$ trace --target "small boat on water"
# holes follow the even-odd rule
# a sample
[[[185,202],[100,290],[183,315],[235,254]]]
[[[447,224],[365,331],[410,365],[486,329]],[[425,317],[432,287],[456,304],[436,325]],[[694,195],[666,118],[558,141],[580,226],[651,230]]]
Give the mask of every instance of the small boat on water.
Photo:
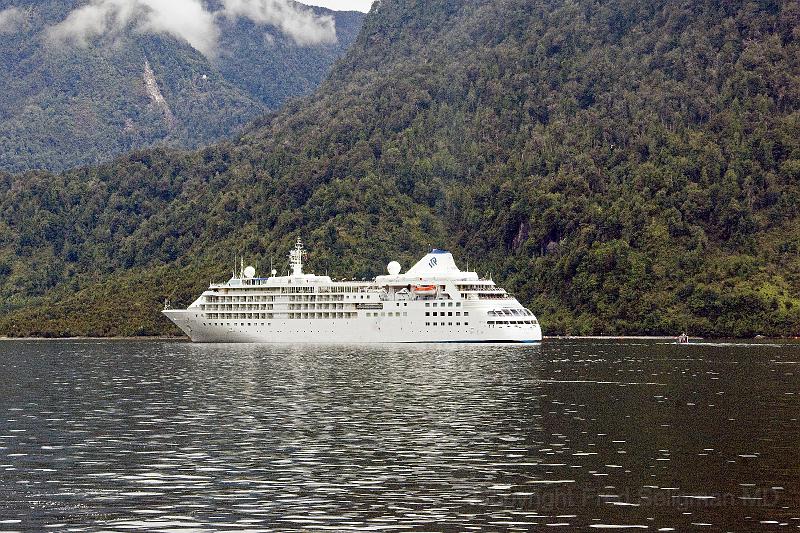
[[[688,334],[684,332],[679,337],[678,335],[677,342],[679,344],[689,344],[689,338]]]

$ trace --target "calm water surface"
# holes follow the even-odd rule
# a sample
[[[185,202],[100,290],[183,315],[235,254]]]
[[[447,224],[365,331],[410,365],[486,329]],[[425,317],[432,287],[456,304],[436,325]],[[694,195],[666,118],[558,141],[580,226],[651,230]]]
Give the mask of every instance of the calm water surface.
[[[152,342],[8,342],[0,342],[0,531],[245,531],[294,530],[528,531],[621,529],[660,531],[797,531],[800,519],[800,344],[678,346],[654,341],[549,341],[540,346],[435,346],[338,348],[304,348]]]

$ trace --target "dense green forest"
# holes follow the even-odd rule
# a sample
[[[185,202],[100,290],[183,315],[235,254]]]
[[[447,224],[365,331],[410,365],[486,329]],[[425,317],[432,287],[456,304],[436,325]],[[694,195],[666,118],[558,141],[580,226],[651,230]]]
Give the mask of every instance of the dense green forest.
[[[800,5],[794,1],[488,0],[383,0],[373,8],[352,48],[315,93],[253,123],[239,138],[194,152],[159,149],[135,152],[108,164],[57,175],[42,172],[0,176],[0,332],[10,335],[83,335],[154,334],[176,332],[158,313],[164,297],[187,305],[211,279],[224,279],[234,253],[243,253],[263,265],[283,257],[293,239],[301,234],[311,248],[310,268],[337,276],[364,277],[382,273],[386,262],[397,258],[406,268],[431,245],[451,248],[457,259],[493,276],[539,315],[546,334],[673,334],[681,330],[705,336],[798,335],[800,326]]]
[[[233,135],[251,120],[281,106],[285,100],[312,92],[356,37],[365,14],[353,12],[336,12],[314,7],[314,14],[335,18],[337,41],[302,46],[276,28],[241,18],[216,17],[219,39],[212,57],[206,57],[187,42],[169,34],[144,32],[132,27],[87,39],[83,47],[72,42],[50,42],[47,31],[68,18],[75,9],[88,4],[78,0],[0,0],[0,169],[13,172],[34,169],[62,170],[73,166],[103,163],[118,154],[159,144],[192,149]],[[148,67],[165,104],[156,102],[145,80]]]

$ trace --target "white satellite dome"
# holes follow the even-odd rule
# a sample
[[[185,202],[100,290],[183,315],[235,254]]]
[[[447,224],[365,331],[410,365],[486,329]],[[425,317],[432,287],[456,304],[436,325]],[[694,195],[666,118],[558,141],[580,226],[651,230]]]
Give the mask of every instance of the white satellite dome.
[[[387,269],[388,273],[392,276],[396,276],[400,273],[401,269],[401,265],[396,261],[392,261],[387,265]]]
[[[243,274],[246,279],[251,279],[255,276],[256,272],[255,268],[252,266],[247,266],[244,270]]]

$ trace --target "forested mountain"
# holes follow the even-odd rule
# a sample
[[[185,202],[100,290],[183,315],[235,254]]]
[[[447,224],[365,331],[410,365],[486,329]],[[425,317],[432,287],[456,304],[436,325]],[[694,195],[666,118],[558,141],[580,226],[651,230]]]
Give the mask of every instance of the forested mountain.
[[[336,275],[364,277],[381,273],[387,260],[398,259],[407,267],[431,245],[451,248],[459,260],[490,273],[539,315],[546,333],[674,333],[681,330],[703,335],[800,334],[800,6],[796,1],[696,0],[573,0],[382,0],[369,14],[355,44],[316,93],[256,122],[241,138],[192,153],[153,150],[137,152],[109,164],[58,175],[34,173],[0,177],[0,292],[4,308],[0,331],[13,335],[150,334],[174,331],[158,312],[164,298],[188,305],[210,279],[224,279],[233,253],[243,253],[262,265],[282,258],[294,237],[302,235],[312,251],[309,267]]]
[[[281,106],[287,98],[304,95],[316,88],[356,36],[365,14],[304,7],[286,0],[273,3],[291,6],[287,13],[312,26],[315,22],[334,32],[316,39],[297,40],[297,35],[284,31],[277,20],[265,20],[249,13],[230,15],[218,3],[206,2],[197,22],[180,20],[173,12],[134,12],[140,2],[117,3],[106,0],[0,0],[0,170],[15,171],[34,169],[59,170],[79,165],[103,163],[117,154],[154,145],[194,148],[230,136],[251,120]]]

